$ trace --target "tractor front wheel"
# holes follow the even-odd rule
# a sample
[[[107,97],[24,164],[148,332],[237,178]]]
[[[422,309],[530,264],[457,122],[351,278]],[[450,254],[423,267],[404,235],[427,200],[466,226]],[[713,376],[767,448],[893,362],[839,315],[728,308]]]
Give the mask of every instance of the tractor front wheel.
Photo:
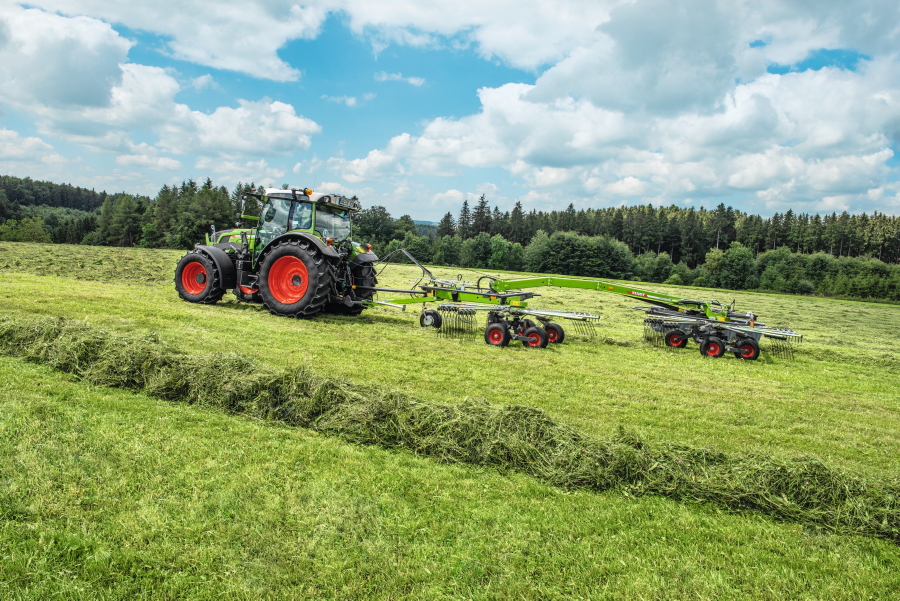
[[[717,358],[722,357],[725,352],[725,343],[720,339],[711,335],[701,344],[700,351],[702,355],[706,357]]]
[[[758,344],[755,340],[748,338],[740,339],[737,345],[740,350],[734,353],[738,359],[749,360],[754,360],[758,359],[760,353],[760,349]]]
[[[549,342],[547,333],[543,328],[537,327],[530,327],[524,332],[525,340],[523,340],[523,346],[530,348],[546,348]]]
[[[271,250],[264,259],[259,277],[259,293],[263,303],[270,312],[276,315],[292,317],[310,317],[321,311],[328,298],[328,294],[332,279],[332,270],[322,253],[314,246],[308,242],[289,238]]]
[[[213,261],[203,253],[196,251],[191,251],[178,262],[175,272],[175,287],[181,298],[188,302],[206,304],[214,304],[221,299],[225,291],[219,287],[219,274]]]

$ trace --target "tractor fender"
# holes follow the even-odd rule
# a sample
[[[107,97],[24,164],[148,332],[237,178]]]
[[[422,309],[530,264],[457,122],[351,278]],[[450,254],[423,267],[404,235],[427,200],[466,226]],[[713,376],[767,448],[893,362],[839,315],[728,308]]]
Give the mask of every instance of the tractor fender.
[[[229,256],[221,249],[214,246],[208,246],[196,245],[195,250],[206,255],[215,263],[220,275],[220,284],[223,289],[228,290],[234,288],[236,283],[236,272],[234,264]]]
[[[267,244],[261,251],[258,256],[261,257],[265,256],[274,245],[284,240],[295,239],[307,241],[315,245],[317,249],[321,252],[328,262],[333,264],[339,261],[340,257],[334,247],[328,246],[316,237],[310,234],[302,232],[293,232],[284,234],[276,238]]]
[[[365,252],[356,255],[350,262],[350,267],[356,267],[362,264],[373,263],[378,261],[378,257],[372,252]]]

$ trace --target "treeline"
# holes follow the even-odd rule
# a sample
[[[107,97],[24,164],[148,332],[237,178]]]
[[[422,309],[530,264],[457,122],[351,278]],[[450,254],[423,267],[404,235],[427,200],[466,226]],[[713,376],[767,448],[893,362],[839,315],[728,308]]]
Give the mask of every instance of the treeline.
[[[522,271],[735,289],[761,289],[792,293],[900,300],[900,219],[882,214],[841,215],[776,214],[767,220],[720,205],[714,210],[643,206],[580,210],[524,212],[519,202],[508,213],[490,208],[484,195],[471,208],[467,200],[456,217],[449,211],[437,226],[416,224],[408,214],[395,220],[384,207],[374,206],[354,215],[354,240],[372,244],[381,256],[403,246],[422,262],[477,269]],[[124,193],[115,194],[3,176],[0,181],[0,240],[187,249],[203,239],[213,224],[218,229],[233,226],[241,195],[258,190],[253,183],[239,184],[231,192],[208,179],[201,185],[189,180],[178,186],[163,186],[155,198]],[[241,224],[251,228],[255,222]]]
[[[502,212],[495,206],[492,210],[483,195],[472,208],[466,200],[457,216],[448,211],[437,226],[434,238],[455,234],[464,240],[484,233],[503,236],[508,241],[527,245],[539,229],[547,233],[572,232],[586,236],[606,236],[623,242],[636,253],[666,251],[675,262],[683,262],[692,267],[703,263],[707,252],[712,248],[727,249],[732,241],[738,241],[757,254],[786,245],[794,252],[806,254],[824,252],[834,256],[872,256],[888,263],[900,262],[900,218],[880,213],[853,215],[847,213],[824,215],[799,213],[789,210],[766,219],[719,204],[714,210],[684,208],[673,206],[656,208],[650,205],[575,210],[572,204],[564,211],[525,211],[518,201],[512,211]]]

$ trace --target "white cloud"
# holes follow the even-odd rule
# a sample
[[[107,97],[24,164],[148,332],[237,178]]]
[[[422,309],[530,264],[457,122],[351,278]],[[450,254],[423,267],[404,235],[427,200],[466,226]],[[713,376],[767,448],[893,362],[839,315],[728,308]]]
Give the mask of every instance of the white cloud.
[[[60,156],[52,151],[54,147],[37,137],[28,137],[22,138],[17,132],[0,127],[0,159],[7,160],[42,160],[46,162],[60,162],[55,158],[47,158]]]
[[[336,97],[323,94],[320,98],[326,100],[330,102],[336,102],[334,103],[344,104],[349,107],[353,107],[356,106],[357,102],[356,98],[351,96],[340,96]]]
[[[607,186],[607,191],[616,196],[624,196],[633,197],[645,195],[649,189],[648,183],[631,176],[628,176]]]
[[[42,106],[83,107],[105,106],[109,103],[111,88],[121,80],[120,62],[124,62],[132,42],[121,37],[107,23],[88,17],[67,18],[34,9],[26,9],[13,5],[0,6],[0,82],[0,101],[19,107]]]
[[[217,88],[218,86],[211,74],[204,74],[204,75],[191,79],[190,83],[193,88],[198,91],[209,88]]]
[[[433,194],[432,203],[435,204],[454,206],[461,205],[464,200],[470,196],[458,190],[454,189],[450,189],[445,192]]]
[[[211,157],[200,156],[195,163],[195,168],[202,170],[206,173],[216,174],[226,181],[233,182],[241,181],[245,182],[252,181],[258,185],[271,186],[280,186],[280,179],[284,177],[286,171],[276,167],[272,167],[264,160],[240,162],[216,159]]]
[[[377,95],[377,94],[369,92],[363,94],[363,98],[366,102],[367,101],[374,99]]]
[[[129,148],[129,154],[121,154],[116,157],[116,162],[123,166],[136,166],[145,167],[154,170],[177,170],[181,168],[181,162],[170,158],[158,156],[157,149],[145,143],[135,145],[128,140],[124,142]]]
[[[420,77],[403,77],[402,73],[389,73],[382,71],[375,73],[375,80],[380,82],[391,81],[403,81],[417,87],[421,86],[425,83],[425,79]]]

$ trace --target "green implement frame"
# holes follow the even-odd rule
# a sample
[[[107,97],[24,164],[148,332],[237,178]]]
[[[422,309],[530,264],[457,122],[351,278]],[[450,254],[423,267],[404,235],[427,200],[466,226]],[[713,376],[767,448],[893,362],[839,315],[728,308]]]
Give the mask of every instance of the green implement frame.
[[[405,309],[406,304],[440,302],[439,311],[457,316],[473,316],[482,311],[488,312],[488,331],[496,323],[505,323],[507,327],[514,328],[512,339],[522,339],[523,329],[528,323],[528,317],[536,317],[546,328],[552,319],[564,319],[585,324],[596,320],[599,316],[569,311],[545,311],[529,308],[528,301],[539,294],[524,290],[543,287],[556,287],[592,290],[615,294],[641,301],[645,305],[632,308],[645,312],[645,338],[675,348],[683,348],[691,338],[700,345],[702,355],[718,358],[730,351],[740,358],[753,360],[759,357],[759,342],[765,338],[772,354],[790,355],[792,343],[802,341],[802,335],[790,329],[773,327],[760,322],[753,312],[740,313],[735,311],[735,306],[721,303],[713,299],[707,301],[688,299],[674,295],[600,280],[555,276],[546,276],[505,280],[484,275],[473,283],[462,279],[446,280],[437,278],[404,250],[400,250],[422,269],[423,275],[416,290],[371,288],[377,295],[370,305],[384,305]],[[423,308],[422,325],[442,326],[444,320]],[[401,292],[405,297],[392,296]],[[486,332],[486,342],[491,343]]]

